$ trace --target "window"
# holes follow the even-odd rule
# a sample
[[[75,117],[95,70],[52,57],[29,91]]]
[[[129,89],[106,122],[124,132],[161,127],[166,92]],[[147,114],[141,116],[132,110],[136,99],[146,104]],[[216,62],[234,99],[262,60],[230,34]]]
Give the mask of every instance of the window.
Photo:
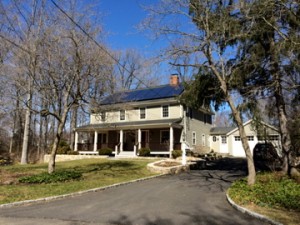
[[[235,136],[234,139],[235,137],[235,141],[241,141],[241,140],[240,136]]]
[[[227,143],[227,139],[226,136],[221,136],[222,144],[226,144]]]
[[[192,145],[196,145],[196,132],[192,132]]]
[[[193,111],[190,107],[189,109],[189,116],[192,120],[193,118]]]
[[[279,135],[269,135],[269,140],[272,141],[278,141],[279,139]]]
[[[105,121],[106,119],[106,112],[101,112],[100,115],[101,121]]]
[[[254,136],[247,136],[248,141],[254,141]]]
[[[206,145],[205,134],[202,134],[202,146],[205,146]]]
[[[120,120],[125,120],[125,110],[120,110]]]
[[[140,108],[140,119],[145,119],[146,117],[146,108]]]
[[[216,136],[213,136],[213,142],[216,142],[217,140]]]
[[[163,106],[162,107],[162,117],[169,117],[169,106],[167,105]]]
[[[163,130],[159,133],[161,134],[160,141],[162,143],[168,143],[170,139],[170,134],[169,130]]]

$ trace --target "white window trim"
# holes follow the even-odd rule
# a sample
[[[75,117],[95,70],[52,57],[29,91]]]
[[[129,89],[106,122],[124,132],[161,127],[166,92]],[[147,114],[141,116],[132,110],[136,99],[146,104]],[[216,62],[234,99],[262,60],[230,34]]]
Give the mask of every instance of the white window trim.
[[[192,133],[192,145],[196,145],[197,144],[197,140],[196,133],[194,130]]]
[[[119,120],[121,121],[125,121],[126,119],[126,110],[119,110]],[[124,111],[124,120],[121,119],[121,111]]]
[[[241,137],[239,136],[234,136],[234,140],[237,141],[241,141]]]
[[[247,135],[247,140],[250,141],[254,141],[254,136],[253,135],[249,135],[248,137]]]
[[[139,110],[139,118],[140,120],[144,120],[147,119],[147,108],[145,107],[140,107]],[[144,109],[145,111],[145,118],[141,118],[141,109]]]
[[[223,135],[221,137],[221,143],[223,144],[227,144],[227,136]],[[225,137],[225,142],[223,142],[223,137]]]
[[[161,107],[161,114],[162,118],[169,118],[170,116],[170,105],[163,105]],[[168,107],[168,116],[166,117],[164,117],[163,113],[163,111],[164,113],[163,108],[166,106]]]

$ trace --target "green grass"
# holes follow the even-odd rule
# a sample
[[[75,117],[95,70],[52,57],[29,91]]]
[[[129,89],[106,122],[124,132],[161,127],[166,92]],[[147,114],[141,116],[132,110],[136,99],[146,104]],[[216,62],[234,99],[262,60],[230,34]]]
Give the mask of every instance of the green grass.
[[[256,180],[256,184],[251,187],[247,185],[246,179],[235,181],[229,189],[228,193],[231,199],[238,204],[257,212],[265,215],[284,224],[297,224],[300,219],[300,184],[294,180],[282,175],[281,173],[264,173],[262,174],[258,174]]]
[[[119,160],[97,159],[90,159],[86,160],[80,160],[56,163],[56,171],[75,171],[83,174],[82,178],[79,180],[74,180],[66,182],[47,183],[37,184],[27,184],[16,182],[16,181],[25,176],[47,172],[47,164],[31,165],[17,165],[0,167],[1,181],[3,183],[3,179],[9,179],[13,180],[12,184],[1,184],[0,187],[0,204],[8,203],[17,201],[33,199],[65,194],[109,185],[155,175],[146,169],[146,165],[154,160]]]

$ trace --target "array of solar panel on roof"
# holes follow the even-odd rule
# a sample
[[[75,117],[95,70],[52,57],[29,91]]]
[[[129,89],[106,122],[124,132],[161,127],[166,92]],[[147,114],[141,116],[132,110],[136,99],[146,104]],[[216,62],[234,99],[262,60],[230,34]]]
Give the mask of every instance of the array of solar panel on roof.
[[[166,86],[162,86],[146,89],[142,89],[117,93],[109,96],[102,101],[100,102],[103,104],[111,104],[128,102],[137,101],[149,100],[156,99],[167,98],[176,96],[180,95],[183,91],[183,86],[181,85],[177,86],[165,85]]]

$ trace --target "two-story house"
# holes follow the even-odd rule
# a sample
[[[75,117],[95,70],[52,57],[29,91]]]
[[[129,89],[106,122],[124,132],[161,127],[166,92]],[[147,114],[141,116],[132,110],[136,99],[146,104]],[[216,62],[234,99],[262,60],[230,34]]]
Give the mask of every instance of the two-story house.
[[[190,109],[180,102],[179,97],[184,91],[183,85],[179,83],[179,79],[177,75],[171,75],[169,84],[148,88],[118,92],[103,99],[100,103],[100,107],[99,111],[91,113],[90,118],[90,124],[83,126],[77,127],[75,131],[75,150],[83,154],[89,154],[96,153],[98,149],[107,147],[111,148],[116,156],[136,156],[139,148],[150,148],[152,155],[171,155],[173,150],[182,149],[183,143],[195,151],[210,151],[209,135],[212,123],[212,117],[213,113],[209,110],[203,109]]]

